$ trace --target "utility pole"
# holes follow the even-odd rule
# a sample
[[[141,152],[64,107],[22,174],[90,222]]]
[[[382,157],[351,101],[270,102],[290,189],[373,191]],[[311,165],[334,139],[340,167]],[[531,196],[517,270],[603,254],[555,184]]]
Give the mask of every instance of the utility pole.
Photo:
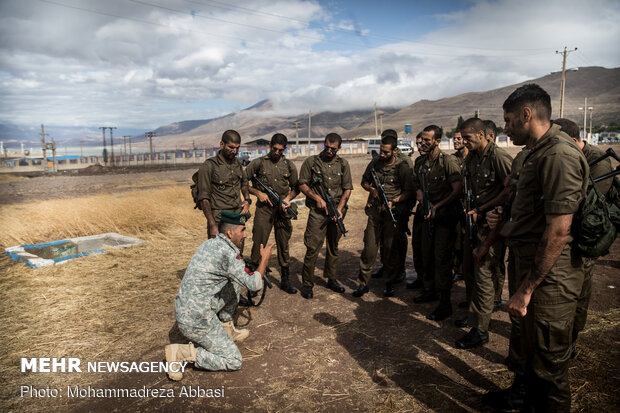
[[[102,154],[103,156],[104,166],[107,166],[108,160],[107,154],[106,139],[105,132],[107,128],[107,127],[103,126],[105,127],[99,127],[100,130],[101,128],[103,135],[103,149]]]
[[[377,119],[377,115],[376,102],[374,104],[374,112],[375,130],[375,137],[377,137],[379,136],[378,131]]]
[[[46,152],[46,148],[45,137],[44,126],[45,125],[41,124],[41,131],[42,147],[43,163],[43,167],[44,171],[47,171],[48,169],[47,165]]]
[[[587,140],[587,97],[585,97],[584,101],[584,105],[585,106],[577,108],[580,110],[583,110],[584,114],[583,127],[583,135],[584,133],[583,139]]]
[[[115,165],[114,150],[113,133],[113,129],[116,129],[116,127],[108,127],[108,128],[110,131],[111,150],[111,154],[112,158],[111,158],[113,168]]]
[[[593,107],[591,106],[587,108],[590,112],[590,122],[589,133],[590,139],[592,136],[592,117]]]
[[[481,110],[477,109],[475,111],[474,117],[476,118],[480,118],[480,111]]]
[[[125,135],[123,136],[124,148],[124,152],[123,161],[127,155],[127,139],[131,137],[127,135]],[[128,160],[129,162],[129,159]]]
[[[308,125],[309,123],[308,130],[308,150],[310,149],[311,141],[311,110],[309,110]]]
[[[568,53],[578,50],[575,48],[572,50],[568,50],[565,46],[563,52],[556,51],[556,54],[562,54],[563,56],[562,72],[561,83],[560,105],[559,112],[559,117],[562,118],[563,116],[564,98],[565,94],[566,74],[566,60]]]
[[[150,159],[152,165],[153,163],[153,150],[152,139],[155,133],[151,131],[152,132],[146,132],[145,135],[149,140],[150,155]]]
[[[296,144],[298,151],[299,149],[299,127],[300,123],[299,122],[295,122],[296,138]]]

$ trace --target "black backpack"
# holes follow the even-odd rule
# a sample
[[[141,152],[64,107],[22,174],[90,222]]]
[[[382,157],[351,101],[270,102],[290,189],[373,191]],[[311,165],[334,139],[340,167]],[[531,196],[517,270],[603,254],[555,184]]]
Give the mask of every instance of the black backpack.
[[[590,177],[586,194],[579,211],[575,216],[572,227],[574,238],[573,246],[584,256],[594,259],[608,254],[611,247],[620,231],[620,210],[613,199],[607,199],[596,190],[594,183],[620,174],[620,166],[614,171],[594,179]],[[592,166],[610,156],[620,161],[620,159],[610,147],[604,155],[589,164]]]

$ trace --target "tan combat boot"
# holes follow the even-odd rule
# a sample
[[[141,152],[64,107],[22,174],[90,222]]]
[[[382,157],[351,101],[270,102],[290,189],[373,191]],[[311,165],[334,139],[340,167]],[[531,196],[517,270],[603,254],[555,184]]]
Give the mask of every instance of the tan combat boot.
[[[183,375],[182,371],[174,371],[170,370],[170,362],[195,362],[197,353],[196,347],[191,342],[188,344],[170,344],[165,347],[165,354],[169,369],[167,373],[171,380],[178,381],[182,379]],[[178,365],[174,367],[178,369]]]
[[[249,330],[245,329],[236,329],[232,320],[227,322],[222,322],[222,326],[232,340],[236,342],[240,342],[249,336]]]

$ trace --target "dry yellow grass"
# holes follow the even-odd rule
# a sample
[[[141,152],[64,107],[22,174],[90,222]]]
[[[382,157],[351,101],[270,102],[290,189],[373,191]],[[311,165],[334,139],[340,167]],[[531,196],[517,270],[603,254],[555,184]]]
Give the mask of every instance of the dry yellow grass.
[[[126,192],[117,194],[98,195],[71,199],[63,199],[4,206],[0,207],[0,214],[3,218],[0,222],[0,244],[4,247],[25,243],[35,243],[70,237],[90,235],[107,232],[113,232],[140,237],[149,237],[179,229],[192,230],[205,226],[202,214],[192,209],[190,197],[186,187],[169,187],[171,188]]]

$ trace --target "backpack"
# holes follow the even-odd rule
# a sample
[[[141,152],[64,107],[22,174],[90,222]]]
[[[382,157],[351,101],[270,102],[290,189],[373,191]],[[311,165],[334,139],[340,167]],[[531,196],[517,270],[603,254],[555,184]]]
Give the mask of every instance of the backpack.
[[[202,207],[200,201],[196,198],[198,198],[198,190],[197,185],[199,173],[198,169],[192,176],[193,185],[191,183],[190,187],[192,198],[194,202],[194,209],[197,209],[202,210]]]
[[[573,245],[583,256],[591,258],[597,258],[608,254],[610,248],[614,242],[620,229],[620,209],[613,203],[606,202],[596,189],[593,181],[590,177],[586,194],[579,211],[575,216],[572,226],[572,230],[574,237]]]

